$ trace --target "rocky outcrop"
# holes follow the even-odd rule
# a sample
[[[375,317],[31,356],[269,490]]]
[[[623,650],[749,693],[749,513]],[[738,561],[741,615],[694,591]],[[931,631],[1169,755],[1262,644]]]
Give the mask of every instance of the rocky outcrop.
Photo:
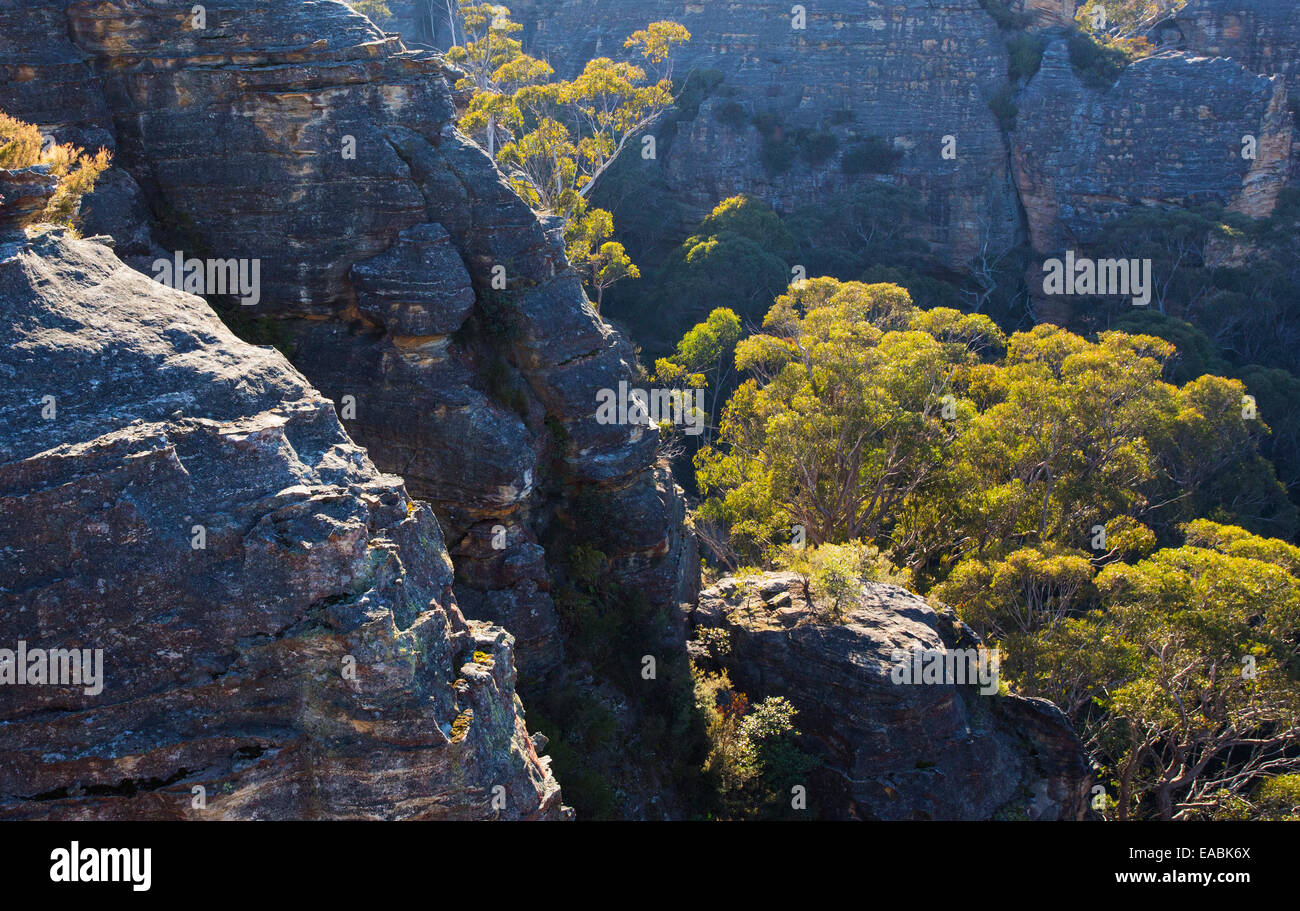
[[[895,586],[867,582],[840,622],[831,622],[808,602],[801,578],[791,573],[771,573],[755,579],[725,578],[704,591],[690,621],[697,627],[727,631],[730,651],[721,659],[735,685],[752,699],[785,696],[799,712],[794,722],[823,759],[824,779],[809,788],[809,805],[824,807],[826,816],[865,819],[1082,819],[1091,780],[1088,763],[1066,719],[1050,702],[1011,695],[982,695],[974,685],[895,683],[896,656],[920,649],[932,652],[977,648],[979,638],[951,615],[938,613],[919,597]],[[701,647],[697,660],[711,660]]]
[[[382,473],[346,434],[332,406],[278,352],[236,340],[200,298],[164,287],[122,264],[106,246],[50,235],[0,246],[0,513],[0,659],[9,684],[0,688],[0,818],[269,818],[536,819],[562,816],[558,786],[528,735],[515,688],[512,636],[500,628],[464,620],[453,597],[451,564],[433,512],[408,494],[400,478]],[[36,650],[86,650],[92,685],[36,683]],[[14,681],[21,648],[27,650],[26,685]]]
[[[887,0],[871,3],[843,0],[805,4],[806,28],[794,28],[791,3],[768,0],[740,4],[631,0],[532,0],[510,4],[513,15],[525,24],[525,47],[549,60],[561,76],[572,76],[592,55],[620,56],[624,38],[658,18],[678,20],[692,33],[692,41],[680,51],[677,72],[717,69],[724,81],[694,114],[683,113],[674,138],[659,145],[657,170],[672,201],[682,207],[681,237],[724,197],[750,192],[785,212],[877,176],[843,173],[839,160],[855,140],[880,136],[904,154],[888,179],[917,188],[926,202],[927,239],[939,260],[962,266],[984,245],[1000,250],[1015,243],[1019,226],[1004,142],[988,102],[1006,80],[1008,58],[998,26],[977,0]],[[834,133],[840,151],[819,165],[797,156],[783,173],[769,173],[762,160],[763,137],[752,123],[738,128],[718,119],[721,105],[741,105],[747,119],[773,114],[784,136],[801,129]],[[945,135],[955,137],[956,158],[943,156]]]
[[[468,612],[502,623],[518,636],[522,673],[537,678],[557,667],[563,654],[548,588],[557,567],[539,542],[554,523],[564,521],[577,488],[597,490],[611,512],[628,515],[641,532],[608,557],[665,607],[691,596],[691,547],[675,517],[677,491],[643,429],[595,424],[596,391],[632,377],[632,350],[593,313],[554,230],[518,199],[483,152],[456,132],[440,57],[406,49],[396,34],[383,33],[340,3],[291,0],[217,0],[205,4],[201,23],[185,8],[152,0],[42,0],[22,7],[0,6],[0,81],[19,88],[4,105],[60,137],[114,147],[119,203],[98,214],[92,197],[86,227],[136,245],[124,258],[147,271],[155,256],[185,255],[260,262],[260,302],[246,315],[273,319],[288,339],[294,363],[338,408],[344,424],[382,470],[402,475],[412,494],[433,504],[456,560],[456,590]],[[157,244],[139,234],[139,222],[122,216],[134,200],[148,213]],[[65,109],[63,94],[81,99]]]
[[[1012,159],[1033,245],[1039,252],[1059,251],[1079,242],[1093,241],[1106,221],[1139,206],[1217,203],[1255,217],[1270,215],[1286,180],[1292,140],[1292,122],[1284,79],[1255,74],[1228,58],[1193,58],[1179,53],[1164,53],[1129,64],[1109,91],[1089,89],[1072,69],[1067,43],[1063,39],[1048,45],[1039,71],[1018,99],[1019,111],[1012,139]],[[1246,136],[1253,137],[1255,158],[1244,157]]]

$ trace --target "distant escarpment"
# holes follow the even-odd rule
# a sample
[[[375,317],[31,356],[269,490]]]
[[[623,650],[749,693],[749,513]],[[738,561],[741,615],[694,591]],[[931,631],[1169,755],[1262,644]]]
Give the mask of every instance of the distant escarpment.
[[[1252,72],[1233,60],[1167,53],[1130,63],[1107,90],[1086,85],[1072,66],[1068,41],[1056,40],[1046,48],[1040,69],[1017,100],[1019,112],[1012,135],[1012,158],[1033,246],[1041,253],[1095,240],[1105,222],[1140,207],[1157,204],[1189,206],[1213,202],[1255,218],[1270,215],[1286,182],[1292,142],[1292,118],[1284,79]]]
[[[1253,72],[1265,75],[1280,75],[1286,78],[1293,116],[1300,110],[1300,93],[1296,81],[1300,76],[1300,21],[1295,4],[1289,0],[1190,0],[1187,4],[1153,28],[1152,39],[1162,45],[1180,48],[1196,55],[1229,57]],[[1300,136],[1292,136],[1291,182],[1300,181]]]
[[[0,237],[0,527],[0,674],[0,818],[138,819],[382,818],[387,819],[560,818],[560,789],[529,737],[515,689],[512,639],[505,629],[463,619],[452,592],[452,568],[435,517],[392,475],[382,473],[347,435],[332,406],[277,352],[237,340],[200,298],[161,286],[122,263],[106,245],[49,234],[32,241]]]
[[[729,645],[719,656],[697,647],[700,663],[725,667],[733,683],[752,700],[775,696],[787,698],[797,711],[794,724],[813,745],[821,765],[808,789],[808,806],[821,817],[881,820],[920,819],[1080,819],[1085,815],[1091,778],[1090,765],[1066,718],[1048,701],[998,693],[995,679],[986,693],[975,683],[932,683],[896,673],[900,661],[926,663],[936,656],[978,649],[980,639],[954,616],[934,611],[922,598],[895,586],[868,582],[846,607],[843,618],[832,622],[809,601],[804,579],[793,573],[771,573],[755,578],[726,577],[704,591],[690,620],[696,629],[725,632]]]
[[[154,0],[40,0],[34,3],[0,3],[0,106],[65,141],[114,149],[116,166],[86,205],[86,231],[112,235],[124,260],[148,272],[156,258],[191,257],[258,261],[261,285],[255,307],[232,301],[233,321],[277,344],[336,407],[346,429],[382,470],[401,475],[411,493],[434,507],[454,559],[456,596],[468,615],[503,623],[517,638],[521,674],[539,680],[562,663],[563,649],[551,588],[566,559],[550,540],[582,541],[600,531],[615,578],[667,611],[693,599],[697,567],[676,486],[645,429],[595,423],[596,391],[632,377],[632,350],[593,313],[554,229],[519,200],[484,153],[454,130],[452,100],[438,56],[407,50],[397,36],[379,31],[341,3],[292,0],[214,0],[202,12]],[[583,515],[616,516],[611,528],[593,529]]]
[[[1025,242],[1039,254],[1094,239],[1101,224],[1146,206],[1215,203],[1257,218],[1271,214],[1292,157],[1292,104],[1283,78],[1296,64],[1296,18],[1291,0],[1194,0],[1161,28],[1180,28],[1171,45],[1185,49],[1138,61],[1109,74],[1089,68],[1090,41],[1076,33],[1074,0],[892,0],[806,4],[806,19],[797,24],[787,3],[693,4],[670,0],[524,0],[511,8],[525,24],[525,45],[569,76],[594,54],[621,55],[623,38],[652,19],[673,18],[692,31],[676,75],[692,71],[696,84],[672,122],[661,127],[656,161],[640,162],[639,177],[655,179],[656,217],[674,222],[681,237],[719,200],[742,192],[756,195],[784,214],[872,180],[901,185],[918,192],[925,219],[908,229],[927,244],[936,268],[962,271],[977,257],[988,259]],[[1253,157],[1242,157],[1244,136],[1254,137]],[[620,194],[605,200],[619,214]]]
[[[966,263],[986,244],[999,249],[1015,244],[1020,226],[1005,145],[989,102],[1006,80],[1008,57],[998,26],[977,0],[887,0],[875,3],[841,0],[803,5],[807,18],[797,21],[786,2],[684,3],[677,0],[527,0],[510,6],[525,26],[525,47],[549,60],[560,74],[570,76],[594,55],[620,56],[624,38],[647,22],[662,18],[680,21],[694,37],[680,52],[679,77],[691,69],[709,90],[695,111],[682,111],[673,137],[660,136],[656,162],[646,167],[663,180],[667,217],[680,205],[683,235],[722,198],[750,192],[785,213],[870,179],[914,187],[924,200],[926,241],[937,259],[952,266]],[[877,161],[862,153],[884,143],[897,159]]]
[[[1296,15],[1296,5],[1289,0],[1189,0],[1184,6],[1155,27],[1154,36],[1163,44],[1177,44],[1198,55],[1230,57],[1254,72],[1292,77],[1300,75],[1300,19]]]

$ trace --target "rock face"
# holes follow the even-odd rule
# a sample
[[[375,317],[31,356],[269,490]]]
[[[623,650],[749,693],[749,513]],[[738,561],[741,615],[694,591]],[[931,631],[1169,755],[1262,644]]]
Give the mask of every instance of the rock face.
[[[57,189],[58,180],[49,173],[48,169],[39,166],[10,170],[0,169],[0,241],[18,239],[24,236],[24,228],[38,219]]]
[[[1178,41],[1189,50],[1200,55],[1231,57],[1255,73],[1280,74],[1290,78],[1300,75],[1300,24],[1294,3],[1289,0],[1188,0],[1185,6],[1176,12],[1172,20],[1161,25],[1161,36],[1164,41]]]
[[[641,533],[610,556],[627,580],[667,607],[692,599],[695,557],[678,521],[679,493],[643,429],[595,424],[596,391],[632,377],[631,348],[597,318],[564,258],[562,240],[513,193],[484,153],[457,133],[440,57],[406,49],[397,35],[380,32],[341,3],[292,0],[214,0],[199,23],[186,7],[146,0],[42,0],[17,7],[0,0],[0,81],[16,86],[8,111],[72,140],[115,147],[115,204],[98,213],[92,196],[86,229],[117,237],[129,262],[147,270],[155,257],[183,254],[260,263],[260,301],[249,315],[272,318],[290,339],[294,363],[338,408],[346,427],[382,470],[402,475],[412,494],[433,504],[456,560],[456,592],[469,613],[504,624],[518,637],[521,672],[532,678],[547,674],[563,657],[548,581],[557,569],[539,540],[573,513],[568,503],[579,486],[598,490],[609,511],[628,516]],[[134,202],[148,215],[157,245],[126,212]]]
[[[0,244],[0,513],[0,650],[70,649],[103,650],[99,687],[27,683],[0,687],[0,818],[555,818],[561,815],[559,787],[532,745],[514,689],[513,640],[503,629],[463,619],[452,592],[452,568],[434,515],[348,438],[331,405],[275,351],[237,341],[201,299],[162,286],[124,265],[105,245],[47,235],[37,241]],[[505,809],[493,809],[497,787],[505,789]]]
[[[681,68],[715,69],[723,75],[722,87],[676,124],[676,135],[662,145],[658,168],[667,196],[681,207],[680,237],[722,197],[751,192],[784,212],[877,175],[844,175],[839,160],[856,137],[881,136],[904,154],[889,179],[919,189],[925,202],[927,239],[941,263],[961,269],[981,250],[1003,251],[1025,236],[1040,254],[1092,237],[1103,221],[1140,205],[1216,201],[1253,216],[1268,215],[1286,178],[1293,143],[1284,81],[1266,78],[1296,65],[1297,25],[1290,0],[1193,0],[1176,18],[1191,53],[1234,57],[1234,64],[1169,55],[1131,65],[1108,92],[1085,87],[1071,68],[1062,31],[1073,26],[1075,0],[1013,0],[1002,19],[1050,39],[1041,69],[1018,100],[1020,113],[1008,145],[988,104],[1008,80],[1007,35],[978,0],[891,0],[807,4],[806,29],[792,29],[790,3],[737,4],[626,0],[528,0],[511,8],[525,26],[526,46],[568,77],[594,54],[620,55],[623,37],[650,21],[666,17],[682,22],[695,37],[681,53]],[[817,167],[798,157],[785,173],[766,171],[758,129],[720,123],[721,108],[739,103],[747,116],[779,114],[779,130],[824,129],[838,137],[840,152]],[[1257,158],[1242,159],[1242,136],[1257,139]],[[943,158],[944,136],[955,137],[957,158]]]
[[[950,264],[965,264],[984,244],[1001,251],[1016,241],[1019,224],[1004,142],[988,102],[1007,79],[1008,56],[996,23],[977,0],[833,0],[806,5],[806,28],[793,28],[790,3],[767,0],[742,3],[687,3],[659,0],[533,0],[511,4],[512,14],[525,25],[525,47],[545,57],[562,76],[571,76],[592,55],[619,56],[624,38],[649,22],[665,18],[681,22],[694,37],[681,51],[677,72],[713,68],[723,74],[722,93],[705,100],[694,118],[680,122],[670,146],[659,151],[660,167],[670,196],[684,208],[683,235],[723,197],[750,192],[785,212],[875,176],[843,174],[838,160],[857,138],[882,137],[904,154],[889,179],[917,188],[925,200],[929,240],[938,258]],[[778,114],[782,132],[804,129],[828,131],[839,139],[839,152],[818,166],[798,157],[784,173],[768,174],[761,159],[762,140],[752,124],[736,130],[715,117],[723,102],[741,104],[748,116]],[[944,136],[955,136],[957,158],[943,158]]]
[[[1295,4],[1287,0],[1190,0],[1187,4],[1156,27],[1153,39],[1162,44],[1185,49],[1199,55],[1229,57],[1256,73],[1285,76],[1292,100],[1298,94],[1297,81],[1300,77],[1300,19],[1296,15]],[[1300,182],[1300,131],[1292,137],[1291,183]],[[1293,114],[1297,108],[1293,100],[1291,105]]]
[[[1077,242],[1094,240],[1104,222],[1137,206],[1157,204],[1186,205],[1215,202],[1257,218],[1270,214],[1286,181],[1292,138],[1292,121],[1284,79],[1255,74],[1232,60],[1169,53],[1143,59],[1127,67],[1108,91],[1089,89],[1072,69],[1065,40],[1048,45],[1039,71],[1022,93],[1013,138],[1013,163],[1033,245],[1038,252],[1059,251]],[[1245,136],[1255,137],[1256,158],[1243,158]]]
[[[408,44],[421,44],[445,49],[455,42],[451,40],[451,26],[457,6],[456,0],[387,0],[387,5],[392,15],[390,19],[382,23],[383,27],[400,33]],[[456,30],[459,39],[460,28],[457,23]]]
[[[724,630],[730,634],[730,652],[723,660],[734,684],[752,699],[784,695],[798,711],[794,724],[815,744],[825,766],[824,780],[814,785],[829,793],[820,803],[831,816],[864,819],[1079,819],[1085,814],[1091,773],[1080,745],[1063,715],[1047,701],[1010,695],[981,695],[975,686],[894,683],[895,651],[968,649],[978,645],[976,634],[951,616],[937,613],[921,598],[895,586],[868,583],[841,623],[830,623],[808,605],[800,577],[790,573],[770,573],[756,580],[724,579],[704,591],[690,620],[697,627]]]

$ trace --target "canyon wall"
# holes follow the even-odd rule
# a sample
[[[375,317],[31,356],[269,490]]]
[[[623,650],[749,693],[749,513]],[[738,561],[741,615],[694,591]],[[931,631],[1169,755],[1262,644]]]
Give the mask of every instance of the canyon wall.
[[[1288,0],[1188,0],[1185,6],[1159,27],[1158,33],[1164,40],[1181,42],[1186,49],[1199,55],[1230,57],[1254,72],[1265,74],[1280,74],[1291,79],[1300,74],[1300,18],[1296,14],[1296,6]]]
[[[1153,40],[1203,56],[1227,56],[1256,73],[1285,76],[1293,115],[1300,111],[1298,80],[1300,76],[1300,18],[1296,14],[1296,5],[1288,0],[1190,0],[1187,4],[1153,29]],[[1291,183],[1300,182],[1300,122],[1292,138]]]
[[[1073,69],[1066,40],[1056,40],[1046,48],[1040,70],[1018,98],[1019,112],[1012,135],[1013,163],[1034,249],[1044,253],[1095,239],[1103,223],[1137,207],[1156,204],[1187,206],[1213,202],[1258,218],[1270,214],[1286,181],[1291,149],[1292,121],[1284,79],[1256,74],[1232,60],[1168,53],[1142,59],[1126,67],[1113,85],[1105,91],[1088,87]],[[1246,136],[1253,137],[1255,158],[1243,157]]]
[[[941,262],[962,265],[986,245],[998,250],[1016,243],[1019,226],[1005,146],[989,101],[1006,79],[1008,56],[997,25],[975,0],[893,0],[866,3],[850,0],[806,4],[805,28],[793,28],[790,2],[676,2],[665,0],[530,0],[509,5],[516,18],[525,24],[525,48],[548,59],[562,77],[573,76],[592,55],[621,56],[624,37],[649,22],[667,18],[681,22],[694,36],[680,51],[676,72],[716,70],[724,79],[693,116],[678,123],[676,136],[661,150],[659,166],[670,195],[684,206],[683,235],[721,199],[743,192],[759,196],[784,213],[866,180],[880,179],[915,187],[924,199],[927,241]],[[753,124],[737,129],[717,117],[723,104],[740,104],[749,118],[776,114],[781,132],[808,129],[834,134],[841,152],[820,165],[798,157],[783,173],[771,174],[761,161],[762,139]],[[844,149],[868,137],[880,137],[903,155],[890,175],[844,174],[838,161]],[[944,136],[955,137],[956,158],[944,158]]]
[[[783,212],[867,180],[886,180],[917,188],[925,202],[925,239],[940,264],[960,270],[979,252],[999,252],[1025,240],[1040,254],[1094,237],[1101,223],[1140,206],[1215,202],[1254,216],[1269,215],[1286,181],[1293,147],[1290,102],[1284,78],[1296,60],[1294,7],[1286,0],[1193,0],[1177,17],[1187,55],[1167,54],[1130,65],[1111,87],[1085,83],[1071,62],[1066,39],[1077,4],[1070,0],[1016,0],[997,18],[977,0],[887,0],[806,5],[806,29],[792,29],[790,4],[611,0],[523,0],[511,9],[525,25],[525,47],[551,61],[561,76],[571,76],[593,54],[622,55],[622,38],[655,18],[677,19],[693,33],[676,72],[718,70],[723,81],[694,111],[682,114],[657,166],[667,198],[682,209],[665,206],[666,217],[681,217],[680,235],[719,200],[736,193],[753,193]],[[840,151],[821,166],[797,158],[783,174],[769,174],[761,157],[763,139],[753,124],[738,128],[719,122],[723,105],[741,104],[748,117],[777,112],[782,130],[819,129],[836,135]],[[1019,110],[1005,136],[988,104],[1008,85],[1009,44],[1020,28],[1043,38],[1042,69],[1007,99]],[[903,154],[891,175],[846,175],[840,166],[844,150],[867,135],[881,137]],[[1243,136],[1256,138],[1256,158],[1242,158]],[[956,157],[943,157],[944,136],[954,137]],[[1207,55],[1233,57],[1232,62],[1195,59]]]

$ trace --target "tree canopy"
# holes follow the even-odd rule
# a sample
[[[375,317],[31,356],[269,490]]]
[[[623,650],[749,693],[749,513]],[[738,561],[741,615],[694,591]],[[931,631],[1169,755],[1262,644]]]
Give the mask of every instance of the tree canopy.
[[[1007,335],[986,316],[946,308],[918,309],[902,287],[822,278],[794,282],[772,305],[759,331],[734,345],[734,367],[746,376],[724,406],[717,438],[695,455],[702,498],[695,521],[703,539],[723,564],[801,566],[833,601],[847,574],[882,576],[891,562],[1003,651],[1002,672],[1019,692],[1051,698],[1070,715],[1110,777],[1109,815],[1181,818],[1234,813],[1275,776],[1300,772],[1300,549],[1284,541],[1296,533],[1296,511],[1261,448],[1274,407],[1261,411],[1240,380],[1204,374],[1178,384],[1166,378],[1176,348],[1157,336],[1111,330],[1086,338],[1048,323]],[[812,548],[806,558],[790,547],[793,539]],[[854,561],[837,556],[839,547],[856,548]]]

